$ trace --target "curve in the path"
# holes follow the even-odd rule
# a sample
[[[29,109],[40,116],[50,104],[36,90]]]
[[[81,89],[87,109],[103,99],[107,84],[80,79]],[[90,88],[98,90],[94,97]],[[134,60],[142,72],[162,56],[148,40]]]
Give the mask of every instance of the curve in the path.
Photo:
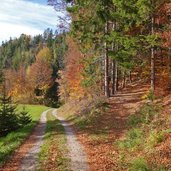
[[[38,159],[38,153],[40,152],[41,146],[43,142],[43,139],[45,132],[47,119],[46,118],[47,111],[48,113],[51,109],[48,110],[42,113],[40,120],[40,122],[35,131],[35,143],[31,149],[29,151],[23,158],[20,166],[19,171],[35,171],[37,167],[38,163],[37,157]]]
[[[60,121],[63,126],[64,127],[67,138],[67,144],[69,151],[69,156],[71,160],[71,170],[74,171],[87,171],[89,167],[88,166],[87,162],[87,158],[82,146],[78,141],[74,132],[69,123],[64,120],[65,119],[57,115],[57,111],[56,109],[52,111],[52,114]]]

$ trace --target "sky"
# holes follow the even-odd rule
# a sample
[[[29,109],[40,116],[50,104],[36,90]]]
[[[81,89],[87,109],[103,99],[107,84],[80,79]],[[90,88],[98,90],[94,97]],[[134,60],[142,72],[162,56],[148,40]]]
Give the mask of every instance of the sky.
[[[48,28],[56,29],[56,26],[58,22],[58,18],[57,16],[62,14],[56,12],[53,8],[53,7],[47,5],[47,0],[0,0],[1,1],[0,8],[0,43],[3,41],[9,40],[10,36],[12,38],[19,37],[22,33],[34,36],[38,34],[42,34],[45,29]]]

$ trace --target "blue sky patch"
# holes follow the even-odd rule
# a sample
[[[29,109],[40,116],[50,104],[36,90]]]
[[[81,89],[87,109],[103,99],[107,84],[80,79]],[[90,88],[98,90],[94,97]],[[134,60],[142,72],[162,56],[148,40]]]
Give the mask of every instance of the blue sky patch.
[[[61,15],[60,13],[55,11],[52,7],[47,5],[47,1],[45,0],[1,0],[0,11],[0,42],[7,40],[9,40],[10,37],[14,38],[15,37],[19,37],[22,33],[34,36],[38,34],[42,34],[45,29],[48,28],[57,29],[56,25],[58,24],[58,16]]]

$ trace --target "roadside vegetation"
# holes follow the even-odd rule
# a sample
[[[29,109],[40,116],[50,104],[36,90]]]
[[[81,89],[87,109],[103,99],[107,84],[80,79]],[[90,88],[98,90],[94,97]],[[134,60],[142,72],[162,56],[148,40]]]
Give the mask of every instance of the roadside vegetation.
[[[25,106],[25,110],[29,112],[28,113],[30,116],[32,120],[32,121],[23,127],[12,132],[3,137],[0,138],[0,166],[2,166],[8,158],[9,159],[11,155],[24,141],[32,132],[34,128],[38,122],[40,118],[41,113],[49,108],[44,106],[38,105],[18,105],[18,110],[21,111],[22,111],[24,106]]]
[[[123,139],[117,141],[116,144],[120,152],[120,170],[128,169],[131,171],[141,170],[150,171],[168,171],[171,167],[169,158],[168,153],[169,149],[163,149],[164,145],[165,147],[169,146],[168,142],[169,142],[171,130],[169,124],[170,126],[170,117],[165,111],[163,106],[162,108],[162,103],[145,103],[139,110],[139,111],[134,114],[130,115],[128,120],[128,124],[130,128],[125,135]],[[161,153],[163,156],[162,158]]]
[[[72,101],[71,101],[62,106],[58,109],[58,114],[65,118],[68,122],[70,122],[74,123],[75,126],[81,130],[82,128],[83,130],[92,125],[99,122],[103,113],[108,110],[108,106],[106,102],[106,98],[102,97],[98,97],[95,99],[86,99],[79,101],[80,100]]]
[[[133,171],[136,170],[150,170],[150,166],[145,158],[145,154],[146,156],[148,152],[148,150],[152,150],[153,147],[164,140],[164,134],[161,130],[157,130],[153,127],[156,126],[152,123],[159,115],[160,110],[158,106],[151,104],[146,104],[141,107],[139,111],[134,114],[129,116],[128,125],[131,127],[127,132],[124,138],[124,139],[119,140],[115,143],[120,151],[120,169],[128,169]]]

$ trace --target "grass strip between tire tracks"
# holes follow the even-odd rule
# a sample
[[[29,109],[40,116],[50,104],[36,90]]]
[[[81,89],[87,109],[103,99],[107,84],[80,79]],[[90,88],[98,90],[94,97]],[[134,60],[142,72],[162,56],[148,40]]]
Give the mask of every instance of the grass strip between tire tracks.
[[[51,113],[51,111],[50,110],[47,114],[47,124],[46,133],[44,139],[44,143],[41,149],[41,151],[39,155],[39,160],[40,164],[38,170],[44,171],[51,170],[56,171],[54,170],[61,171],[65,171],[69,170],[69,166],[70,160],[67,154],[68,152],[67,145],[67,141],[64,129],[60,122],[61,121],[56,120],[56,119]]]

